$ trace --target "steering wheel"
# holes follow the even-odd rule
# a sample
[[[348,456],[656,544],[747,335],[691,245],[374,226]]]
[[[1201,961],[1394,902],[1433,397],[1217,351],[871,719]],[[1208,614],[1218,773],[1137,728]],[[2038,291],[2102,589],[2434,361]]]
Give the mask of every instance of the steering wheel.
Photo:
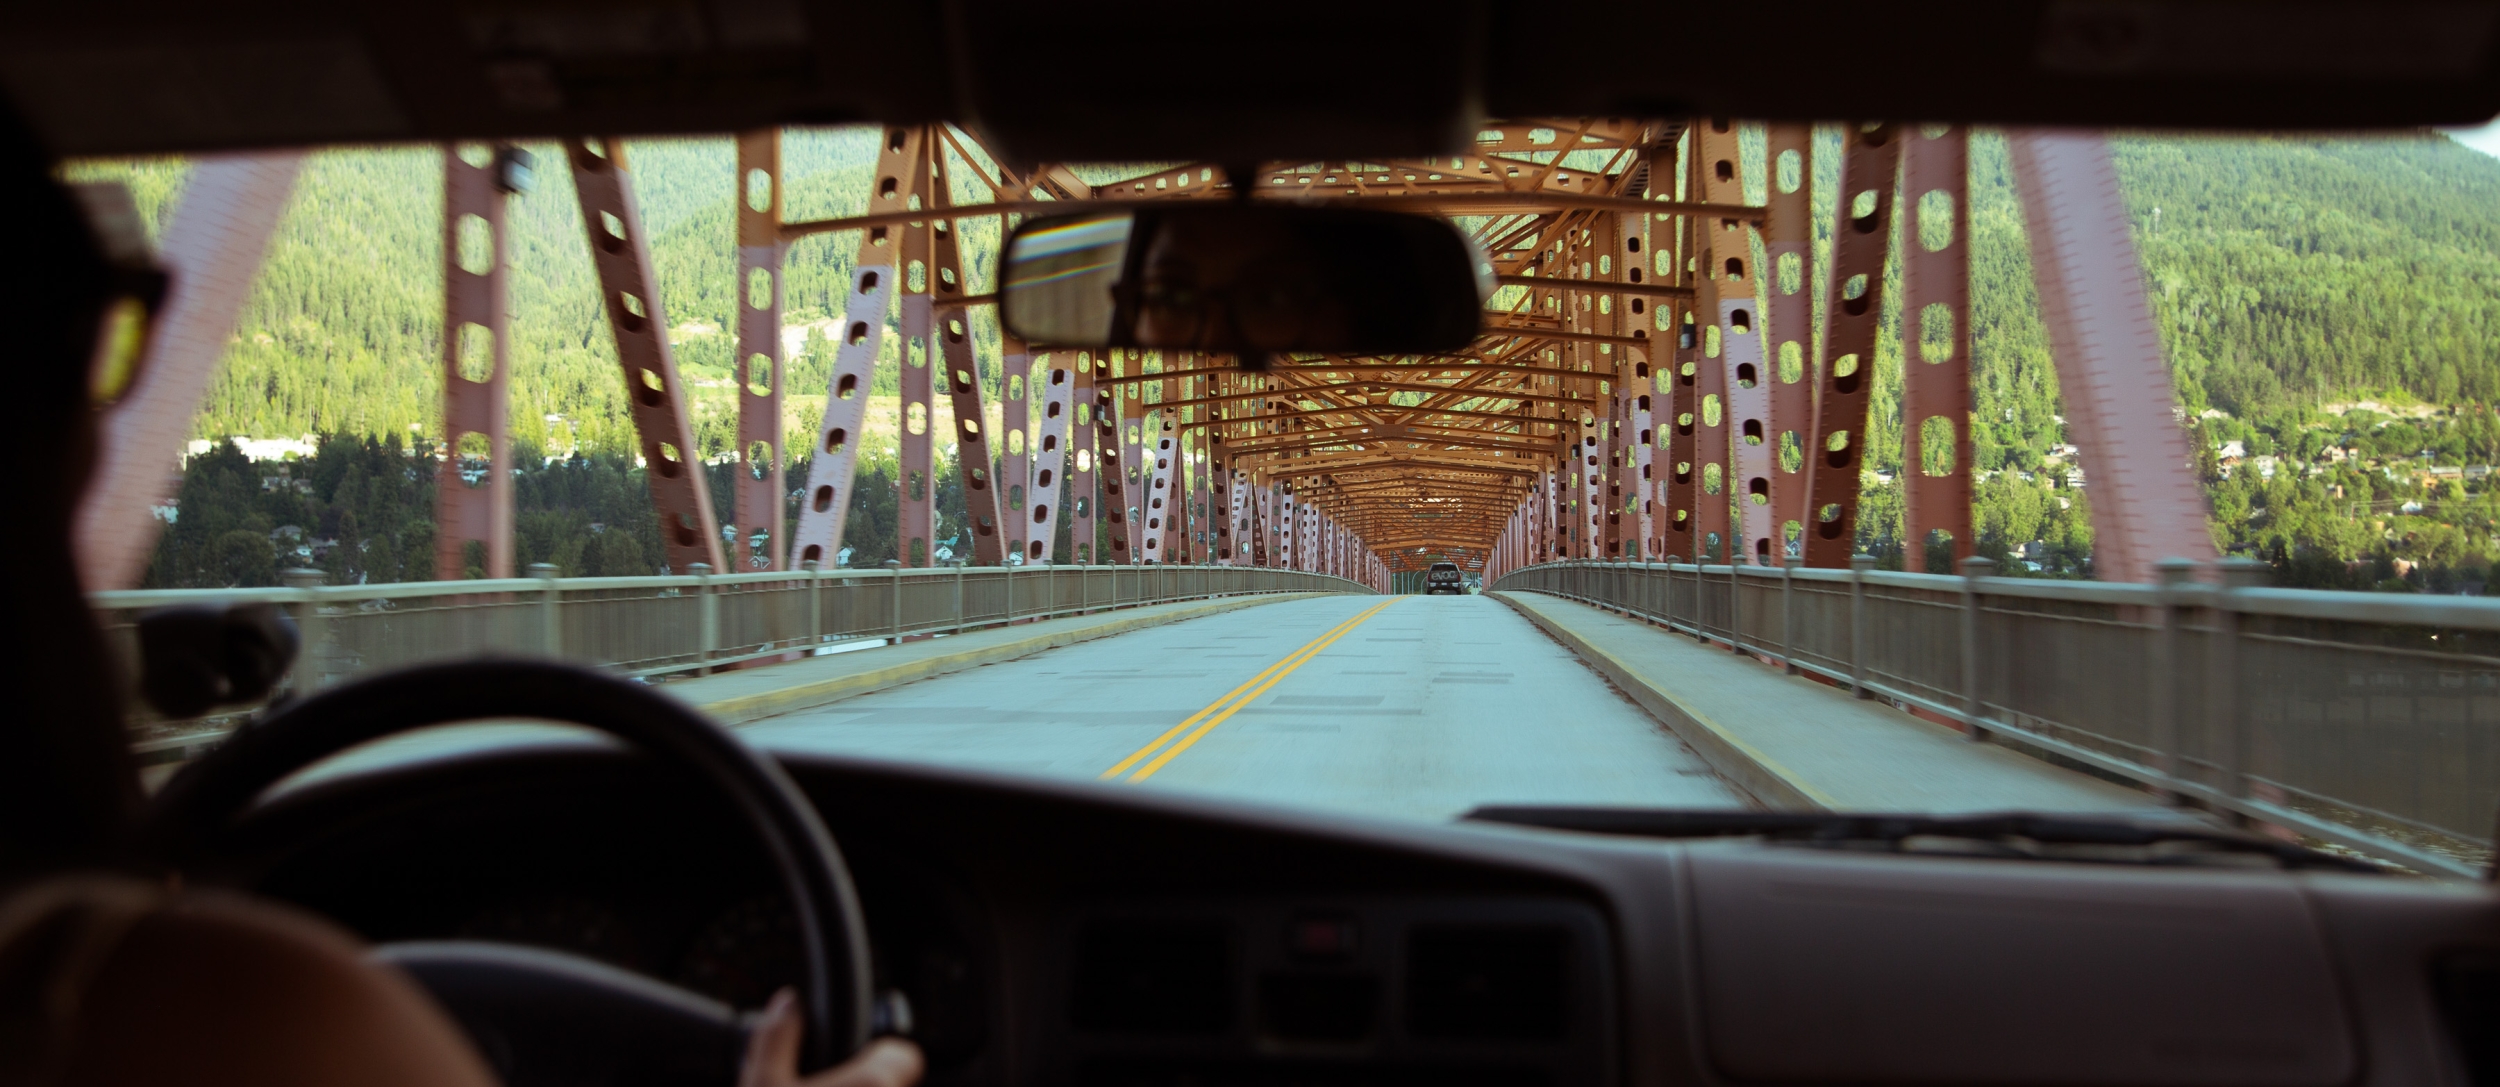
[[[141,834],[148,856],[178,871],[272,785],[326,757],[375,739],[418,728],[489,718],[534,718],[581,725],[606,733],[691,774],[731,801],[769,857],[799,922],[805,1070],[829,1066],[864,1045],[871,1024],[870,963],[862,917],[843,858],[812,807],[778,765],[681,703],[644,686],[569,665],[512,660],[419,666],[366,678],[299,700],[244,728],[170,780],[150,806]],[[723,1049],[733,1076],[744,1032],[732,1010],[705,997],[567,953],[483,942],[386,944],[375,955],[411,973],[459,1020],[508,1085],[576,1080],[592,1066],[616,1068],[630,1081],[715,1082]]]

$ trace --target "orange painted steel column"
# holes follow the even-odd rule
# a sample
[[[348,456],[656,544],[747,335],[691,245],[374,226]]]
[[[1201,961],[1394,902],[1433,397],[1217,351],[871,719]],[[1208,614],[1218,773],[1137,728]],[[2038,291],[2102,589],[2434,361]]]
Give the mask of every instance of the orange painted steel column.
[[[138,587],[162,526],[152,510],[175,494],[183,445],[259,271],[269,241],[292,194],[304,158],[300,152],[248,155],[204,157],[192,168],[158,250],[169,284],[132,385],[98,420],[97,462],[76,522],[75,539],[82,588],[92,591]]]
[[[1806,523],[1805,566],[1845,569],[1854,550],[1865,426],[1874,373],[1873,359],[1880,330],[1882,284],[1889,247],[1898,159],[1898,129],[1890,124],[1854,125],[1847,132],[1831,276],[1827,291],[1825,343],[1814,440],[1807,447],[1811,515]]]
[[[1697,530],[1698,453],[1699,337],[1691,299],[1670,298],[1652,303],[1667,307],[1670,344],[1660,346],[1658,362],[1667,372],[1658,385],[1664,395],[1666,469],[1660,472],[1663,498],[1660,536],[1663,553],[1693,561],[1701,552]],[[1653,222],[1651,268],[1663,285],[1688,286],[1694,283],[1693,231],[1690,217],[1678,215],[1670,225]],[[1653,144],[1648,171],[1648,196],[1680,198],[1683,193],[1677,140],[1664,138]]]
[[[1179,429],[1170,408],[1156,408],[1146,411],[1140,420],[1142,457],[1149,479],[1138,504],[1144,524],[1141,561],[1160,563],[1178,562],[1172,542],[1180,518],[1178,476],[1182,455]]]
[[[1253,489],[1250,502],[1252,518],[1252,535],[1249,545],[1252,549],[1252,565],[1264,568],[1272,566],[1275,551],[1271,543],[1271,537],[1275,496],[1273,487],[1259,475],[1251,476]]]
[[[1961,560],[1973,556],[1975,543],[1972,521],[1972,464],[1969,303],[1968,129],[1941,125],[1934,133],[1906,125],[1900,134],[1903,216],[1901,333],[1903,368],[1902,406],[1905,570],[1959,574]],[[1951,569],[1927,570],[1926,541],[1935,530],[1951,537]],[[1926,428],[1939,420],[1949,437],[1945,449],[1929,449]]]
[[[1152,458],[1147,455],[1152,444],[1144,437],[1150,413],[1144,399],[1144,384],[1132,383],[1120,387],[1119,428],[1122,484],[1124,497],[1121,539],[1115,541],[1115,551],[1122,553],[1121,561],[1133,564],[1145,562],[1145,541],[1148,536],[1143,519],[1151,498]],[[1143,355],[1132,350],[1125,362],[1131,373],[1142,371]]]
[[[783,568],[786,558],[784,511],[786,451],[782,417],[786,370],[781,324],[784,301],[783,266],[785,247],[780,235],[783,189],[780,168],[780,133],[778,128],[740,132],[736,138],[738,165],[738,226],[737,337],[738,471],[734,478],[734,533],[739,571],[758,572]]]
[[[1001,425],[994,442],[992,471],[998,499],[1002,555],[1017,562],[1024,562],[1031,523],[1030,508],[1036,500],[1030,493],[1031,471],[1034,456],[1030,410],[1039,393],[1032,380],[1032,356],[1026,345],[1001,331]]]
[[[1251,492],[1246,473],[1234,467],[1231,458],[1225,458],[1219,478],[1223,480],[1222,504],[1229,510],[1225,532],[1218,549],[1218,561],[1225,565],[1236,566],[1252,565]]]
[[[1724,284],[1716,266],[1722,242],[1720,221],[1704,214],[1688,217],[1689,282],[1695,289],[1693,320],[1695,379],[1693,520],[1697,553],[1730,563],[1739,550],[1731,521],[1732,481],[1729,429],[1729,369],[1722,329],[1723,297],[1740,297],[1732,289],[1750,283]],[[1732,120],[1701,119],[1690,128],[1685,155],[1687,199],[1699,199],[1712,190],[1724,191],[1735,178],[1736,136]],[[1720,166],[1729,171],[1727,180],[1714,176]]]
[[[1212,444],[1216,430],[1203,428],[1195,431],[1183,430],[1184,434],[1197,433],[1195,441],[1184,442],[1184,460],[1189,484],[1186,522],[1187,548],[1180,561],[1196,564],[1207,564],[1214,561],[1220,544],[1224,515],[1223,492]]]
[[[1627,521],[1625,557],[1654,562],[1661,553],[1655,520],[1657,505],[1654,499],[1656,458],[1653,373],[1647,360],[1651,349],[1645,346],[1630,348],[1629,430],[1630,434],[1625,510]]]
[[[1054,562],[1057,528],[1066,513],[1059,498],[1065,482],[1071,435],[1080,432],[1073,425],[1074,387],[1070,352],[1047,352],[1034,355],[1026,395],[1041,401],[1043,416],[1030,464],[1031,479],[1026,492],[1023,522],[1025,560],[1029,563]]]
[[[1567,427],[1557,425],[1555,465],[1542,479],[1544,498],[1540,506],[1542,516],[1541,561],[1571,558],[1568,533],[1571,520],[1566,484],[1571,477],[1573,456],[1578,440]]]
[[[1638,552],[1638,517],[1626,518],[1627,497],[1637,491],[1636,465],[1632,447],[1633,373],[1632,349],[1628,345],[1598,344],[1596,370],[1604,375],[1605,407],[1603,514],[1604,543],[1600,555],[1620,560]],[[1627,336],[1630,323],[1624,295],[1604,289],[1622,281],[1630,268],[1622,240],[1624,214],[1600,214],[1590,228],[1587,250],[1599,288],[1591,317],[1592,329],[1603,336]]]
[[[1628,366],[1615,371],[1608,383],[1606,435],[1605,526],[1605,556],[1611,559],[1622,559],[1637,548],[1626,545],[1636,539],[1624,517],[1625,493],[1630,480],[1631,449],[1627,440],[1631,411],[1628,395]]]
[[[437,473],[435,578],[442,581],[466,578],[468,544],[482,544],[485,578],[513,577],[513,491],[508,435],[509,337],[507,204],[512,191],[503,183],[509,144],[487,146],[488,163],[480,167],[464,160],[456,146],[443,147],[444,188],[443,243],[444,315],[440,358],[443,382],[445,458]],[[486,466],[474,483],[467,478],[463,440],[474,433],[485,440]],[[481,234],[482,251],[464,251],[463,233]],[[484,378],[472,381],[464,371],[483,370]],[[483,359],[464,357],[481,348]]]
[[[1760,297],[1765,301],[1766,375],[1771,384],[1770,424],[1774,454],[1770,479],[1770,508],[1776,529],[1772,547],[1774,560],[1784,559],[1792,538],[1805,530],[1807,444],[1814,429],[1813,276],[1811,196],[1813,177],[1812,125],[1782,122],[1766,126],[1766,189],[1768,200],[1764,242],[1767,265],[1761,272]]]
[[[1104,361],[1089,352],[1078,352],[1074,356],[1070,437],[1071,457],[1069,505],[1073,562],[1079,565],[1099,565],[1105,562],[1099,553],[1097,521],[1100,514],[1100,461],[1095,447],[1101,430],[1100,417],[1102,402],[1095,378]]]
[[[2172,557],[2210,563],[2217,557],[2207,526],[2208,509],[2192,468],[2186,436],[2174,416],[2176,399],[2159,334],[2143,292],[2142,273],[2130,232],[2130,222],[2105,141],[2099,134],[2021,131],[2008,134],[2017,184],[2025,208],[2035,279],[2064,403],[2090,485],[2095,534],[2094,567],[2101,581],[2155,581],[2155,564]]]
[[[1708,241],[1703,246],[1705,277],[1713,284],[1716,306],[1702,315],[1716,327],[1724,401],[1720,439],[1728,449],[1726,493],[1734,506],[1733,545],[1720,549],[1730,562],[1747,561],[1769,566],[1778,562],[1773,550],[1779,527],[1771,501],[1771,479],[1777,468],[1776,434],[1772,430],[1772,384],[1765,347],[1758,270],[1753,262],[1753,228],[1741,219],[1705,217]],[[1700,126],[1703,200],[1736,206],[1747,203],[1744,165],[1735,124],[1715,120]]]
[[[1280,568],[1292,570],[1300,569],[1296,560],[1300,553],[1296,530],[1297,506],[1292,484],[1287,483],[1279,491],[1275,524],[1275,553],[1274,564]]]
[[[934,485],[934,368],[940,364],[933,336],[936,318],[933,291],[937,277],[933,264],[931,224],[935,217],[938,190],[931,175],[932,163],[940,153],[933,131],[925,128],[916,131],[904,210],[927,210],[933,218],[907,222],[899,231],[902,259],[898,305],[899,358],[898,377],[898,483],[896,556],[904,568],[935,566]]]
[[[1657,559],[1664,541],[1658,536],[1656,399],[1659,390],[1653,360],[1659,358],[1660,342],[1653,337],[1656,321],[1651,300],[1639,295],[1619,295],[1617,325],[1643,344],[1622,348],[1617,378],[1626,386],[1628,440],[1622,444],[1629,454],[1623,473],[1625,484],[1616,505],[1626,514],[1624,558]],[[1638,286],[1650,281],[1652,213],[1617,214],[1616,256],[1619,281]]]
[[[1607,450],[1601,438],[1606,421],[1586,408],[1589,413],[1575,423],[1578,439],[1572,468],[1577,484],[1572,493],[1574,557],[1585,559],[1605,558],[1604,522],[1606,459]],[[1586,380],[1594,386],[1594,379],[1573,379]]]
[[[873,227],[862,232],[846,297],[842,325],[796,531],[792,537],[791,562],[817,561],[829,567],[837,562],[842,547],[876,367],[886,335],[886,321],[901,277],[899,227]],[[870,207],[881,212],[904,205],[917,152],[918,129],[897,127],[883,130]]]
[[[979,365],[972,341],[956,221],[948,218],[933,218],[928,222],[931,250],[930,292],[933,305],[932,377],[948,390],[955,428],[956,460],[972,554],[954,556],[977,566],[997,566],[1003,563],[1000,505],[992,476],[993,458]],[[942,208],[952,203],[942,141],[929,139],[932,204]]]
[[[646,238],[631,188],[622,140],[600,138],[570,141],[570,154],[574,183],[627,389],[670,572],[682,574],[699,562],[718,572],[724,569],[721,540],[666,334],[667,326],[657,291]]]
[[[1099,565],[1128,565],[1132,560],[1130,509],[1136,489],[1130,485],[1128,442],[1124,441],[1129,422],[1124,416],[1128,401],[1122,394],[1122,385],[1096,385],[1092,410],[1095,462],[1100,504],[1099,515],[1108,528],[1105,551],[1092,560]],[[1112,377],[1107,359],[1097,363],[1098,373]]]

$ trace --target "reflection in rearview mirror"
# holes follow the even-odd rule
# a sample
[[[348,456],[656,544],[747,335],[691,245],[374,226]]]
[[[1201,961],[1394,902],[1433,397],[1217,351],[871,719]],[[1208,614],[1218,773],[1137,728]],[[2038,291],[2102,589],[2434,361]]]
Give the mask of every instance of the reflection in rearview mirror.
[[[1002,320],[1009,332],[1038,346],[1131,347],[1219,352],[1418,353],[1461,349],[1478,335],[1484,294],[1477,259],[1456,229],[1439,219],[1371,211],[1212,203],[1188,206],[1125,209],[1034,220],[1023,225],[1007,243],[1000,300]]]

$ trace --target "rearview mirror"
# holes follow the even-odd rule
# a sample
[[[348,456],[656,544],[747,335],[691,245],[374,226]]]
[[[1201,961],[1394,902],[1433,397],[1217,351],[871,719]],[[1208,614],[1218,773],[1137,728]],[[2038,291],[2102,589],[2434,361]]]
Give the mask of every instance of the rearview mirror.
[[[1038,346],[1129,347],[1249,354],[1271,352],[1394,354],[1454,351],[1474,340],[1479,328],[1487,278],[1467,242],[1444,220],[1374,211],[1212,203],[1112,210],[1030,220],[1007,242],[999,301],[1002,321],[1009,332]]]

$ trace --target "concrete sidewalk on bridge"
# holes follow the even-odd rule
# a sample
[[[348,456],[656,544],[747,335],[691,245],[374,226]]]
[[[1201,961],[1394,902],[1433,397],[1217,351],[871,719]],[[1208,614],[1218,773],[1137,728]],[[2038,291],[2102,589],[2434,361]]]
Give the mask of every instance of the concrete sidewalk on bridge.
[[[1277,593],[1178,602],[1018,624],[741,669],[666,683],[665,689],[723,724],[732,726],[826,705],[844,699],[989,664],[1022,658],[1054,648],[1257,605],[1324,595],[1317,593]]]
[[[2093,812],[2165,810],[2153,795],[2059,767],[1996,743],[1970,743],[1962,733],[1836,688],[1611,612],[1539,592],[1492,593],[1565,646],[1676,732],[1721,774],[1774,810],[1966,812],[2006,811]]]

